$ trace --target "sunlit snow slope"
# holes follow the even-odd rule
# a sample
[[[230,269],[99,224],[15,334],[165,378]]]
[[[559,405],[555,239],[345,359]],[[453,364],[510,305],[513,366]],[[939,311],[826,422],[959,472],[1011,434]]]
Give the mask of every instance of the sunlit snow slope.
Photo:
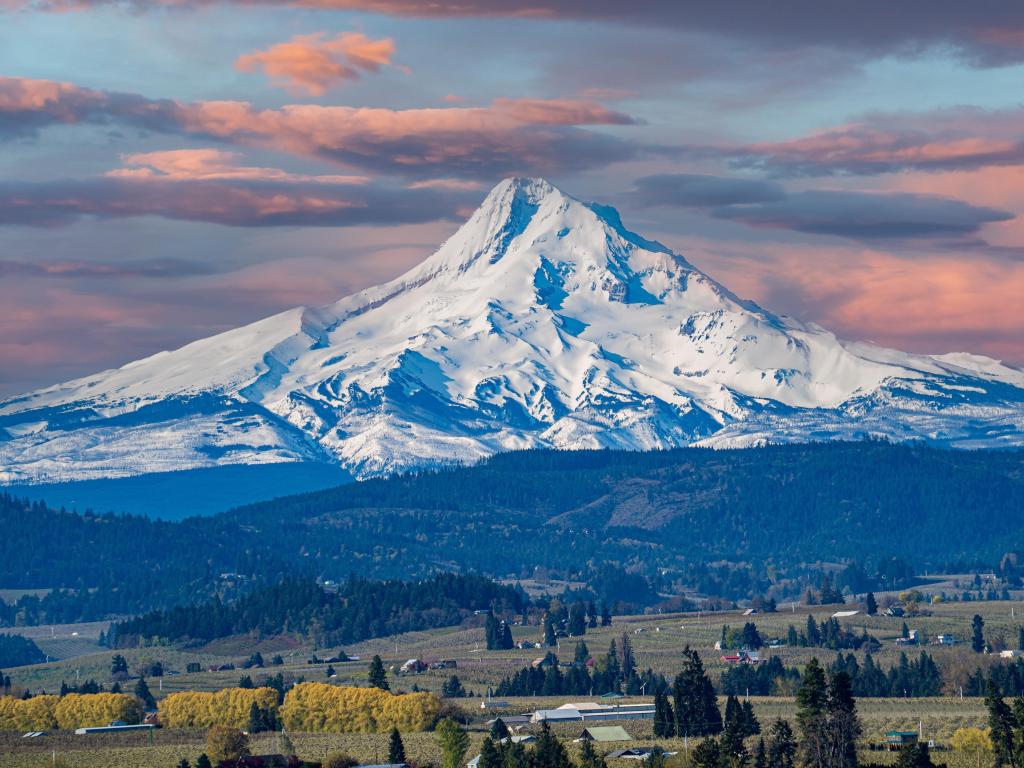
[[[470,460],[501,450],[532,447],[648,449],[691,444],[731,446],[874,435],[967,447],[1024,445],[1024,373],[987,358],[968,355],[922,356],[841,340],[820,327],[777,316],[737,297],[664,246],[627,231],[613,209],[575,200],[540,179],[509,179],[494,188],[478,210],[435,254],[398,279],[318,309],[301,308],[106,372],[0,403],[0,481],[51,481],[116,476],[235,463],[335,460],[362,476],[441,461]]]

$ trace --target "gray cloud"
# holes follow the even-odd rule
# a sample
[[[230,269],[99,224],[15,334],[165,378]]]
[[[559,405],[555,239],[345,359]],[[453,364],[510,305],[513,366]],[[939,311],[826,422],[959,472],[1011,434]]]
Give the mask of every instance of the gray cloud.
[[[635,188],[631,195],[638,204],[651,206],[714,207],[738,204],[759,203],[781,200],[786,194],[782,186],[776,182],[759,179],[733,178],[699,174],[659,174],[636,179],[634,183]]]
[[[16,260],[0,260],[0,276],[67,279],[94,278],[146,278],[183,277],[214,274],[217,270],[208,264],[180,259],[166,259],[144,259],[120,262],[102,262],[79,260],[46,260],[38,261]]]
[[[328,226],[387,225],[424,222],[456,217],[459,206],[473,198],[458,190],[436,189],[418,190],[372,186],[333,185],[316,182],[220,181],[138,180],[106,177],[97,179],[44,182],[0,182],[0,225],[51,227],[67,225],[84,218],[105,219],[150,216],[237,226]]]
[[[925,0],[870,0],[822,3],[817,0],[789,0],[783,4],[758,0],[735,0],[726,3],[682,2],[675,0],[635,0],[626,4],[617,0],[437,0],[427,3],[420,0],[256,0],[258,5],[307,6],[322,9],[351,10],[415,17],[522,17],[544,21],[566,19],[684,29],[776,49],[799,47],[850,49],[870,56],[912,54],[931,48],[954,50],[967,61],[982,66],[996,66],[1024,60],[1024,5],[1004,0],[975,0],[968,2]],[[0,7],[62,10],[114,5],[140,9],[207,5],[214,0],[19,0],[0,0]]]
[[[987,207],[980,207],[955,199],[903,193],[871,193],[828,191],[809,191],[790,194],[779,200],[743,205],[727,206],[714,211],[715,217],[740,221],[751,226],[776,228],[811,234],[838,236],[861,240],[962,237],[975,234],[985,223],[1011,220],[1015,216],[1011,213]]]

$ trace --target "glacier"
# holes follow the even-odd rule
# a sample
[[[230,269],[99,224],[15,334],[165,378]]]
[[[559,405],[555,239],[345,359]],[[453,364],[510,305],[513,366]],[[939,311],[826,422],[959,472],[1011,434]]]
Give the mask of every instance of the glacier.
[[[312,461],[337,463],[362,478],[441,463],[470,462],[500,451],[543,447],[565,449],[656,449],[680,446],[747,447],[776,442],[882,437],[964,448],[1024,446],[1024,373],[990,358],[966,354],[920,355],[840,339],[822,327],[773,313],[736,295],[665,246],[627,230],[615,209],[574,199],[543,180],[515,178],[499,183],[459,230],[431,256],[392,282],[367,289],[322,308],[302,307],[111,370],[0,401],[0,483],[63,482],[236,464]]]

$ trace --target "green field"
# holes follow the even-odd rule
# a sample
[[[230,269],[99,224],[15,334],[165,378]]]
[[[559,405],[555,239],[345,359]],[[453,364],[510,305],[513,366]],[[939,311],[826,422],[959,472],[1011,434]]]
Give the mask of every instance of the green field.
[[[310,652],[325,658],[340,649],[314,647],[296,638],[259,638],[246,636],[223,639],[199,648],[157,647],[123,650],[132,670],[158,659],[171,674],[148,682],[157,699],[180,690],[212,690],[237,685],[240,675],[250,674],[258,685],[263,675],[283,673],[287,679],[326,680],[325,666],[306,664]],[[589,629],[584,639],[592,655],[605,654],[611,641],[628,633],[639,667],[674,677],[685,644],[698,649],[714,680],[724,667],[713,647],[725,623],[735,627],[753,619],[764,637],[784,637],[789,624],[804,628],[809,610],[819,622],[837,610],[836,605],[746,617],[737,612],[617,617],[611,627]],[[498,681],[544,654],[545,650],[485,651],[482,617],[474,617],[465,626],[366,641],[343,649],[362,660],[333,665],[339,684],[365,684],[367,663],[372,654],[380,654],[389,669],[411,658],[456,660],[462,685],[479,697]],[[968,642],[971,617],[978,612],[985,618],[987,638],[1015,646],[1018,628],[1024,623],[1018,602],[982,602],[929,605],[930,615],[907,619],[857,616],[843,622],[859,632],[863,626],[884,644],[874,658],[886,667],[898,660],[900,650],[893,641],[900,634],[903,623],[932,637],[944,632],[954,634],[963,642],[952,648],[929,647],[946,676],[948,693],[955,694],[960,680],[980,665],[991,664],[993,657],[971,653]],[[80,737],[64,734],[28,741],[13,733],[0,736],[0,766],[50,765],[55,748],[69,766],[174,766],[183,756],[192,759],[202,750],[202,733],[160,730],[150,746],[148,734]],[[922,730],[927,738],[946,743],[958,727],[985,725],[982,700],[951,695],[938,699],[859,699],[866,741],[879,741],[887,729]],[[67,660],[8,670],[16,684],[38,690],[56,691],[62,681],[93,678],[108,685],[111,651],[103,650]],[[358,734],[292,734],[301,755],[314,759],[339,748],[368,763],[386,752],[386,735]],[[185,673],[188,662],[199,662],[203,667],[230,661],[237,664],[258,649],[267,660],[279,652],[285,664],[261,670]],[[451,671],[429,671],[417,675],[391,676],[392,690],[424,689],[438,692]],[[763,723],[777,717],[793,717],[794,702],[787,697],[751,698],[756,712]],[[438,762],[439,756],[431,734],[409,734],[406,739],[410,757],[420,762]],[[829,663],[835,652],[810,648],[782,648],[764,653],[779,655],[786,665],[803,665],[814,655]],[[570,698],[510,698],[508,711],[517,713],[564,703]],[[494,710],[482,711],[478,697],[457,702],[475,717],[476,739],[482,738],[483,721],[494,716]],[[630,721],[625,726],[640,744],[651,742],[651,721]],[[513,627],[514,640],[540,640],[540,626]],[[255,751],[274,751],[274,735],[257,737]],[[576,639],[568,639],[556,650],[565,661],[571,659]],[[574,739],[581,727],[579,723],[558,726],[559,734]],[[957,756],[945,754],[941,758],[952,766],[959,765]],[[682,749],[682,743],[661,740],[666,749]]]

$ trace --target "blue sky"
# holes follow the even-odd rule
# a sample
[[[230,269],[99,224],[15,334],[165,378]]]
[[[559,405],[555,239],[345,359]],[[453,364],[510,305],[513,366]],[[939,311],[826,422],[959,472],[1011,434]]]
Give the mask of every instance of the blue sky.
[[[970,351],[1024,364],[1024,226],[1024,112],[1019,97],[1024,67],[1024,12],[1005,4],[863,3],[855,17],[843,8],[796,1],[766,18],[765,4],[747,0],[681,9],[678,3],[491,2],[436,3],[429,18],[402,0],[324,0],[317,9],[291,2],[79,2],[69,9],[49,3],[0,0],[0,298],[0,396],[118,365],[301,304],[324,303],[402,272],[429,254],[503,174],[543,175],[573,195],[619,206],[627,225],[667,243],[741,295],[829,327],[841,335],[923,352]],[[769,184],[772,200],[749,196]]]

